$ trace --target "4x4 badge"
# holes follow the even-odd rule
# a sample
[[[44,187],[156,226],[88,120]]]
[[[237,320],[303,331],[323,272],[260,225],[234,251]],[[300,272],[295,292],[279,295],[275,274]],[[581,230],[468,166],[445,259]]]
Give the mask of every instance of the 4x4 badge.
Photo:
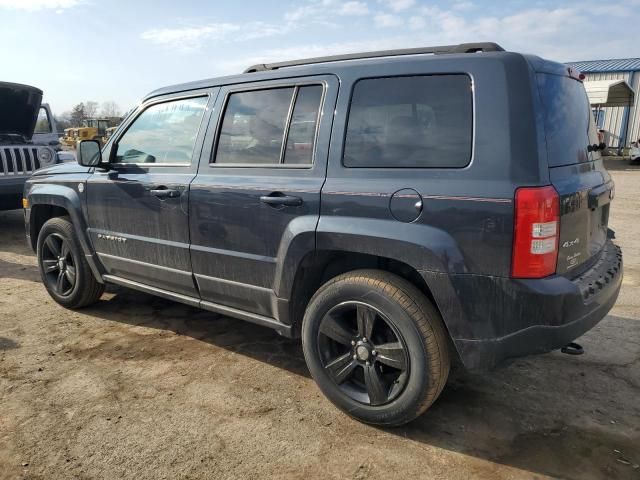
[[[562,245],[563,248],[566,248],[579,244],[580,242],[579,236],[573,240],[569,241],[565,241]]]

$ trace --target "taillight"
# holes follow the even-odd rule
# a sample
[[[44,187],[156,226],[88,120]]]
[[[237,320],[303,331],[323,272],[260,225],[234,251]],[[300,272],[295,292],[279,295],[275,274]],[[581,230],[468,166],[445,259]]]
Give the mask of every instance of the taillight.
[[[543,187],[527,187],[517,189],[515,195],[515,211],[514,236],[512,258],[512,277],[521,278],[542,278],[555,273],[558,253],[559,227],[559,195],[551,185]]]

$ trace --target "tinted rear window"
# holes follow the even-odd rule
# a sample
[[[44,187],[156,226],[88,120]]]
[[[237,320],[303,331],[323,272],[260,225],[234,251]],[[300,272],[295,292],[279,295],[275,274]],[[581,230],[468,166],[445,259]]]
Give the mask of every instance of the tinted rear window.
[[[471,159],[473,118],[471,79],[466,75],[456,74],[452,75],[441,75],[366,79],[358,81],[354,87],[348,121],[343,162],[346,167],[360,167],[457,168],[466,166]]]
[[[215,164],[229,164],[249,166],[285,164],[290,165],[311,165],[313,161],[313,154],[323,89],[322,85],[307,85],[305,86],[268,89],[253,91],[237,92],[230,95],[225,111],[215,160]],[[286,140],[286,149],[282,146]]]
[[[578,163],[600,158],[600,153],[589,156],[586,149],[588,144],[599,143],[596,129],[586,92],[582,83],[569,77],[557,75],[539,73],[536,78],[543,105],[545,130],[549,166],[553,167]]]

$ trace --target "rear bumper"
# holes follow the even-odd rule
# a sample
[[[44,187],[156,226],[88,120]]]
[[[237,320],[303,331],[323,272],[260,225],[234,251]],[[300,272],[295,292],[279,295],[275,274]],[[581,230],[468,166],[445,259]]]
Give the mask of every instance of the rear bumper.
[[[472,275],[455,275],[451,277],[451,288],[456,300],[448,302],[440,290],[434,295],[458,352],[465,366],[472,370],[487,370],[510,358],[548,352],[559,348],[576,339],[595,326],[612,308],[618,296],[623,276],[622,254],[620,248],[608,240],[595,264],[588,270],[576,278],[554,276],[538,280],[522,280]]]

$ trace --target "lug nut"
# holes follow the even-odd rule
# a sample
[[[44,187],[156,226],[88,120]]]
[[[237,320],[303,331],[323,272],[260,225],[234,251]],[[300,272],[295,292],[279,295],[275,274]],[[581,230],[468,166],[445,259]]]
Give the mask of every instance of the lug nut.
[[[355,340],[352,340],[351,343],[352,346],[355,346],[356,344]]]
[[[368,360],[366,363],[366,366],[370,366],[370,362]]]
[[[364,337],[361,339],[363,340],[361,341],[366,343],[367,342],[367,338],[365,337]]]
[[[354,361],[355,360],[357,360],[357,356],[355,353],[353,356]]]
[[[377,355],[377,351],[376,350],[372,350],[372,352],[371,352],[373,356]]]

